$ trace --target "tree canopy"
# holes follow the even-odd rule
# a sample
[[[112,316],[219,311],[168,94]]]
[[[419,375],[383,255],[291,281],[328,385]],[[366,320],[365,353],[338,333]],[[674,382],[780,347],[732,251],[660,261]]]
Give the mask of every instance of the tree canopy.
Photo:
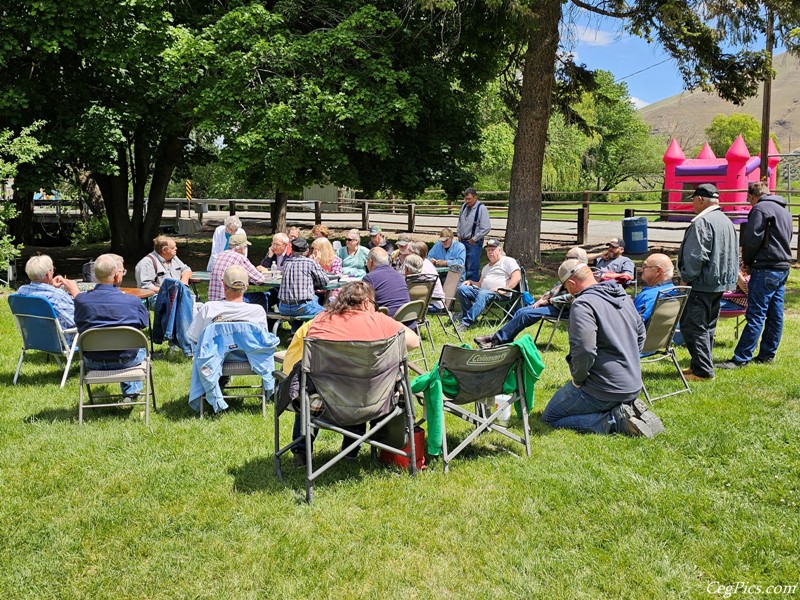
[[[710,124],[705,130],[707,142],[717,157],[724,157],[736,138],[741,135],[751,155],[754,156],[760,154],[761,134],[762,130],[761,123],[753,116],[743,113],[734,113],[730,115],[717,114],[712,120]],[[777,144],[777,137],[771,134],[773,141]]]

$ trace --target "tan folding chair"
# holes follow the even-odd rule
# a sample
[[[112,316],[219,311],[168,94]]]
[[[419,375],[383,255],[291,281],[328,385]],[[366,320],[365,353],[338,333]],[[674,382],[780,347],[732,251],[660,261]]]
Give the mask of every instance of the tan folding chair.
[[[84,331],[78,338],[78,344],[80,356],[79,423],[83,422],[83,408],[100,408],[104,407],[145,405],[145,424],[149,424],[149,399],[152,395],[153,410],[157,407],[151,367],[151,357],[148,340],[142,331],[127,326],[95,328]],[[88,370],[84,362],[84,352],[121,352],[125,350],[137,350],[145,348],[145,358],[140,364],[129,368],[110,370]],[[141,401],[122,402],[124,396],[120,394],[93,395],[91,386],[121,383],[128,381],[141,381],[145,383],[145,392]],[[118,401],[96,404],[95,400],[119,399]],[[84,386],[89,400],[88,404],[84,404]]]
[[[643,364],[655,362],[669,358],[675,367],[684,386],[676,391],[652,398],[643,382],[642,389],[646,399],[651,405],[656,400],[682,393],[692,392],[678,363],[672,343],[674,335],[687,301],[689,292],[691,288],[687,286],[674,286],[659,292],[646,329],[644,346],[640,356]]]
[[[424,310],[418,317],[417,324],[417,328],[420,334],[424,325],[432,350],[435,354],[436,349],[430,328],[430,324],[428,318],[432,297],[438,277],[416,274],[407,276],[406,280],[411,301],[418,300],[424,301]]]
[[[448,334],[443,320],[443,316],[447,317],[460,342],[464,343],[462,338],[455,323],[452,312],[452,306],[456,298],[456,292],[460,283],[464,269],[463,265],[451,265],[449,270],[443,283],[443,290],[445,295],[444,304],[444,308],[439,310],[429,310],[429,314],[435,315],[444,333]]]
[[[414,322],[419,323],[421,316],[427,312],[428,306],[423,300],[414,300],[399,307],[395,313],[393,318],[397,321],[407,325]],[[423,341],[420,340],[419,349],[421,352],[426,371],[429,367]]]

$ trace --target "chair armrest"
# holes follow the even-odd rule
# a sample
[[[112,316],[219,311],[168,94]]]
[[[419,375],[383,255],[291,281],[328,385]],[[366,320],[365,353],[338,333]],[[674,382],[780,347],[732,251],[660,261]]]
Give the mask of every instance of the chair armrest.
[[[497,292],[502,294],[502,295],[510,297],[514,297],[516,295],[521,295],[521,292],[519,290],[506,288],[497,288]]]

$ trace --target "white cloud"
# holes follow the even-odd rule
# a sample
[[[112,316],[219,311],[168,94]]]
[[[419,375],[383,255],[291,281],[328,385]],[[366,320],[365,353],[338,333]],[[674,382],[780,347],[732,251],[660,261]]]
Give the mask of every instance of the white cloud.
[[[650,103],[639,98],[631,96],[630,99],[634,106],[637,110],[642,108],[650,104]]]
[[[609,32],[588,27],[578,28],[575,32],[575,39],[578,44],[582,43],[592,46],[609,46],[613,41],[613,35]]]

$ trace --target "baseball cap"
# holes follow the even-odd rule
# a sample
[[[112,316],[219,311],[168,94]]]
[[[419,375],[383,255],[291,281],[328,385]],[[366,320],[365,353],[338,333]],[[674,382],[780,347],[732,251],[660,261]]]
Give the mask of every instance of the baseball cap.
[[[412,241],[411,236],[409,233],[402,233],[397,236],[399,237],[398,238],[396,244],[398,246],[406,246]]]
[[[625,248],[625,244],[624,239],[618,238],[612,238],[607,244],[608,247],[614,247]]]
[[[581,269],[588,266],[585,262],[575,259],[567,259],[559,266],[558,273],[559,282],[563,285],[574,274]]]
[[[241,233],[232,235],[229,239],[228,246],[231,249],[236,248],[247,245],[247,246],[252,245],[247,239],[245,233]]]
[[[306,239],[299,237],[292,240],[291,245],[293,254],[294,252],[302,254],[308,250],[308,244]]]
[[[443,242],[453,237],[453,235],[452,231],[448,228],[445,228],[440,231],[440,235],[439,240]]]
[[[223,275],[223,284],[228,288],[235,290],[246,290],[248,286],[248,275],[245,269],[239,266],[231,266],[226,269]]]
[[[716,186],[712,184],[700,184],[691,194],[687,199],[690,199],[696,196],[705,198],[718,199],[719,197],[719,192]]]
[[[502,246],[501,242],[497,239],[492,239],[494,238],[487,240],[486,245],[488,247],[497,248]]]
[[[372,236],[382,233],[382,229],[380,225],[376,225],[369,228],[369,235]]]

